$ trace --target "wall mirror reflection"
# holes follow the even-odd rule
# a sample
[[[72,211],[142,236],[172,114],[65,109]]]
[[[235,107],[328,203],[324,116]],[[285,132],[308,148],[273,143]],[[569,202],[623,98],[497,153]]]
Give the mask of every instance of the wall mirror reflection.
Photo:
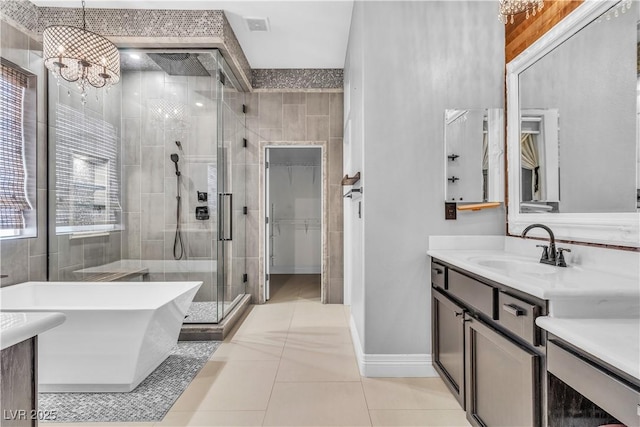
[[[445,195],[446,201],[461,203],[499,202],[504,200],[504,193],[502,185],[503,155],[503,109],[445,109]]]
[[[558,111],[554,109],[531,109],[522,111],[521,120],[520,157],[521,199],[520,208],[522,212],[557,212],[559,201],[559,158],[558,135]]]
[[[518,235],[526,224],[541,222],[554,225],[558,235],[572,240],[638,246],[638,217],[640,187],[637,118],[640,82],[638,78],[638,32],[639,6],[637,2],[586,2],[557,26],[555,31],[547,34],[507,66],[509,114],[508,122],[509,182],[509,233]]]

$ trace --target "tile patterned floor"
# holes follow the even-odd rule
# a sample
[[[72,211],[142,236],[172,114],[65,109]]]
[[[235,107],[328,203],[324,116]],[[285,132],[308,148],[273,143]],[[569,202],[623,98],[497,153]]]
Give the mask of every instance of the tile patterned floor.
[[[184,323],[217,323],[217,302],[192,302],[188,310],[185,318]]]
[[[322,305],[319,301],[319,276],[276,276],[272,282],[272,298],[268,304],[251,307],[243,322],[222,344],[161,422],[128,424],[68,424],[69,427],[173,426],[177,427],[198,426],[443,426],[451,427],[468,426],[464,413],[439,378],[363,378],[359,376],[348,326],[349,308],[341,305]]]
[[[58,422],[67,422],[76,423],[85,421],[102,422],[122,422],[161,421],[172,406],[202,368],[220,343],[213,342],[180,342],[172,351],[169,357],[140,384],[136,389],[129,393],[39,393],[39,409],[48,413],[56,412],[57,416],[57,423],[49,425],[56,426]]]

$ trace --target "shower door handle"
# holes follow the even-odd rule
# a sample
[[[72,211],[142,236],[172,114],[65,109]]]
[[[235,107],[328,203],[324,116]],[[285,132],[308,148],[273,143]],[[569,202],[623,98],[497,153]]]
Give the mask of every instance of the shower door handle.
[[[222,221],[219,220],[219,240],[226,241],[232,241],[233,235],[233,193],[219,193],[219,197]]]

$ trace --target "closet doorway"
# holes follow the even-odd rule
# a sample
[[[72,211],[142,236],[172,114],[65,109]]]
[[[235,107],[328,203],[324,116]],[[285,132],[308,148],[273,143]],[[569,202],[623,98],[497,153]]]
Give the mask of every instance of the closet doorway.
[[[265,272],[264,301],[268,301],[281,284],[292,281],[317,284],[318,295],[321,295],[322,273],[325,262],[324,203],[325,186],[324,179],[326,175],[323,166],[323,146],[278,145],[264,147],[265,172],[264,177],[264,208],[265,216],[264,239],[264,260],[263,264]]]

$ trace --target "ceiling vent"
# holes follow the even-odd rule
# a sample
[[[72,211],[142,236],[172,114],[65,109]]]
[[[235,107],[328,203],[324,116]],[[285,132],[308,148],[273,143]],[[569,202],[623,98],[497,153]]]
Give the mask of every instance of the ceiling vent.
[[[268,18],[256,17],[243,17],[247,24],[249,31],[254,32],[268,32],[270,29]]]

